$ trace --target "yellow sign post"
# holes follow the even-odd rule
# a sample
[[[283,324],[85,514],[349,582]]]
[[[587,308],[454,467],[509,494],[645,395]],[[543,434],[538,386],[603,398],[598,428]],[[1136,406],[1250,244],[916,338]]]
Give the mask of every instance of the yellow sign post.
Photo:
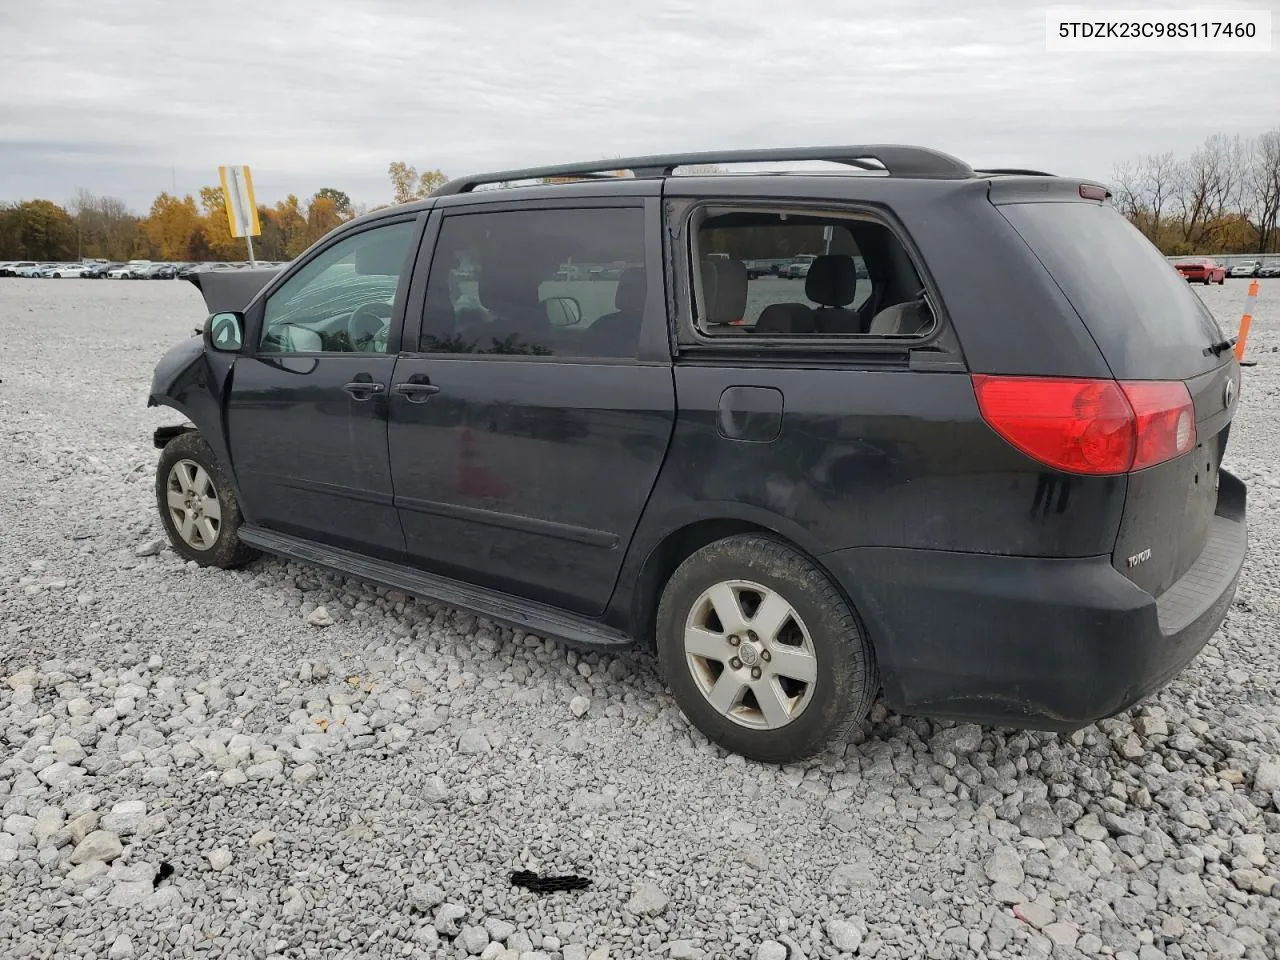
[[[251,237],[261,233],[261,229],[253,189],[251,174],[248,166],[220,166],[219,171],[222,190],[232,236],[245,238],[248,248],[249,260],[251,264],[256,264]]]

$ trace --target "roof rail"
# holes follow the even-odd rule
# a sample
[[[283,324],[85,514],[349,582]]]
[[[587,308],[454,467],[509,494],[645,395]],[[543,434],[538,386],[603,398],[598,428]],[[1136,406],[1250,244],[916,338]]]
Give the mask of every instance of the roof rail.
[[[1005,175],[1040,176],[1051,177],[1056,175],[1046,172],[1037,170],[1016,168],[992,168],[988,169],[978,169],[973,172],[978,176],[997,175]]]
[[[671,176],[676,168],[684,166],[720,164],[767,163],[798,161],[827,161],[872,171],[885,171],[891,176],[928,179],[969,179],[975,174],[967,164],[951,155],[927,148],[893,144],[828,147],[772,148],[695,152],[622,158],[502,171],[463,177],[448,181],[432,192],[431,196],[445,196],[470,192],[478,186],[513,181],[558,177],[590,179],[618,170],[630,170],[635,178],[658,178]]]

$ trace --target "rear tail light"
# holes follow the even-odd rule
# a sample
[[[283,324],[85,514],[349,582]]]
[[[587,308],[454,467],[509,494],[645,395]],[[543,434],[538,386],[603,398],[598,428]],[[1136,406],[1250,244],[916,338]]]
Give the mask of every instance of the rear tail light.
[[[1196,445],[1194,410],[1189,392],[1182,382],[1129,381],[974,375],[972,380],[982,416],[989,426],[1016,448],[1048,466],[1067,472],[1094,475],[1120,474],[1148,467],[1184,454]]]

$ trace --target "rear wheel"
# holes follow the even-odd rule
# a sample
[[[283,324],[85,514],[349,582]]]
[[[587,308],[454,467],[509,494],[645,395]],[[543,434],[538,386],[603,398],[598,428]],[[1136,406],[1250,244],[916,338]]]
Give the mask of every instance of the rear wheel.
[[[822,571],[796,550],[768,537],[746,535],[727,538],[696,551],[677,568],[664,590],[657,615],[657,645],[660,662],[671,691],[687,717],[707,737],[728,750],[763,762],[786,763],[800,760],[846,738],[848,730],[868,714],[879,686],[874,656],[851,608]]]
[[[243,521],[236,496],[216,457],[198,432],[190,431],[174,437],[162,451],[157,470],[156,495],[162,521],[174,552],[201,565],[228,568],[241,566],[257,556],[259,552],[239,541],[238,530]]]

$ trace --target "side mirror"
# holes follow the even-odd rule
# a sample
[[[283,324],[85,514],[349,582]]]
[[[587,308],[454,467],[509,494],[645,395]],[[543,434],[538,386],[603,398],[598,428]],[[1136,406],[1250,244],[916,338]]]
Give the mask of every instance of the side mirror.
[[[548,322],[555,327],[565,327],[579,325],[582,320],[582,309],[580,303],[573,297],[553,297],[544,301]]]
[[[206,322],[205,330],[206,344],[213,349],[220,352],[239,352],[243,344],[243,318],[241,314],[233,312],[223,312],[211,315]]]

